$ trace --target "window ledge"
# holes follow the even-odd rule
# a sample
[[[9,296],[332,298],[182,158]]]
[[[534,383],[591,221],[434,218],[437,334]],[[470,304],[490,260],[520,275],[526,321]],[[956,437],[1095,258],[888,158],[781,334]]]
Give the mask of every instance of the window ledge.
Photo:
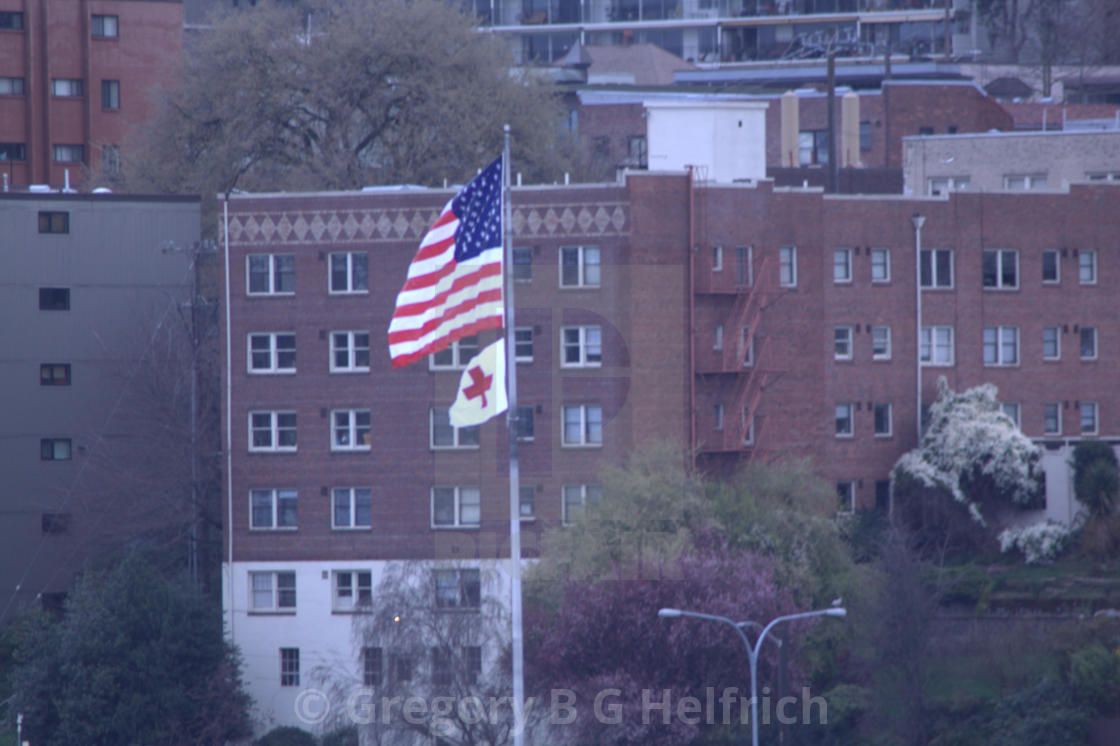
[[[273,616],[282,615],[293,616],[297,613],[295,609],[277,609],[273,610],[265,609],[248,609],[247,614],[251,616]]]
[[[480,529],[480,524],[468,525],[437,525],[433,524],[430,526],[431,530],[446,531],[476,531]]]

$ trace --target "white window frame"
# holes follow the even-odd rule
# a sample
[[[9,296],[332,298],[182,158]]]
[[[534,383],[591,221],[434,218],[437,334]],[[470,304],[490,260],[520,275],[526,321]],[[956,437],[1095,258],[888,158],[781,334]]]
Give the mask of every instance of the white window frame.
[[[562,405],[560,422],[562,447],[575,448],[600,448],[603,443],[603,415],[602,406],[597,404],[579,404],[575,405]],[[578,413],[579,417],[578,423],[580,435],[577,440],[569,440],[567,424],[570,412]],[[597,432],[599,438],[595,438]]]
[[[753,286],[753,245],[740,245],[735,247],[736,275],[735,282],[737,287],[749,287]]]
[[[480,610],[482,593],[481,582],[481,572],[479,568],[433,568],[432,580],[434,593],[434,605],[437,610],[457,610],[476,611]],[[442,599],[439,592],[441,585],[439,581],[440,576],[446,579],[454,577],[454,584],[457,590],[455,602],[447,602],[449,599]],[[476,594],[470,590],[471,586],[477,586],[477,598],[472,597]],[[451,583],[445,583],[444,588],[450,588]]]
[[[836,483],[837,501],[837,511],[838,515],[849,515],[855,513],[855,482],[851,480],[841,480]],[[847,494],[840,494],[843,492]]]
[[[602,366],[602,328],[598,325],[582,325],[580,326],[565,326],[560,328],[560,368],[598,368]],[[578,359],[574,361],[568,361],[568,350],[573,350],[578,354]],[[598,343],[592,342],[590,338],[598,336]],[[574,331],[574,338],[569,338]],[[597,347],[597,356],[594,354]]]
[[[721,323],[716,323],[713,328],[713,343],[712,350],[719,351],[723,350],[724,344],[724,325]]]
[[[849,439],[854,437],[854,421],[855,405],[851,402],[840,403],[835,405],[834,412],[835,425],[834,429],[836,438]],[[840,424],[842,416],[846,417],[847,423],[847,430],[845,431],[840,429]],[[846,415],[841,414],[846,411]]]
[[[333,570],[331,574],[332,596],[332,611],[336,613],[367,613],[372,611],[373,594],[372,574],[371,570],[349,569],[347,570]]]
[[[724,405],[721,403],[716,403],[713,408],[714,428],[717,431],[723,431],[724,427]]]
[[[119,16],[108,14],[91,14],[91,36],[94,38],[118,38],[119,34]]]
[[[332,530],[369,530],[372,526],[372,490],[367,487],[333,487],[330,491],[330,504],[331,526]],[[359,523],[358,502],[361,492],[369,503],[369,523]],[[342,525],[336,520],[340,497],[345,497],[348,524]]]
[[[870,265],[871,279],[872,283],[889,283],[891,278],[890,248],[872,248]],[[883,268],[883,276],[879,277],[875,276],[877,264]]]
[[[329,373],[366,373],[370,371],[370,332],[366,330],[339,330],[329,332]],[[338,357],[340,353],[345,354],[346,362],[339,366]],[[360,343],[360,337],[364,337],[364,344]],[[358,362],[364,356],[365,363]]]
[[[833,280],[834,284],[852,284],[853,278],[852,248],[834,248],[833,255]]]
[[[1080,250],[1078,257],[1078,274],[1079,284],[1084,285],[1096,285],[1098,281],[1098,252],[1095,250]],[[1085,260],[1088,256],[1089,261],[1087,267]],[[1088,279],[1086,276],[1086,270],[1088,270]]]
[[[480,448],[480,429],[477,425],[460,428],[450,425],[449,407],[431,407],[429,411],[429,448],[434,451],[451,450],[476,450]],[[452,432],[452,444],[437,444],[435,439],[436,429],[435,420],[439,416],[445,418]]]
[[[516,415],[513,425],[515,429],[516,437],[519,442],[533,442],[535,438],[535,407],[528,405],[518,405]],[[525,423],[528,423],[528,433],[525,432]]]
[[[369,293],[369,271],[368,252],[359,251],[351,252],[330,252],[327,257],[327,270],[328,294],[333,295],[361,295]],[[345,269],[346,277],[345,288],[340,290],[333,288],[335,257],[345,257],[346,265]],[[363,257],[366,264],[366,288],[355,287],[355,260],[358,256]]]
[[[932,195],[937,195],[957,191],[964,191],[968,189],[970,185],[970,177],[966,176],[935,176],[927,178],[927,194]]]
[[[530,364],[534,361],[533,346],[534,336],[534,331],[533,327],[516,327],[514,333],[514,348],[515,362],[518,364]],[[530,354],[526,355],[521,354],[520,347],[525,344],[528,344]]]
[[[743,436],[742,445],[746,446],[750,446],[754,445],[755,439],[755,425],[753,416],[749,416],[749,412],[748,407],[744,406],[741,411],[741,419],[743,426]]]
[[[1019,258],[1019,251],[1011,249],[984,249],[982,253],[982,289],[987,290],[1018,290],[1020,283]],[[991,285],[985,284],[983,263],[987,261],[989,257],[994,257],[995,263],[995,283]],[[1004,279],[1005,266],[1009,261],[1013,266],[1014,284],[1005,284]]]
[[[1009,418],[1014,423],[1017,428],[1021,428],[1021,405],[1017,402],[1000,402],[1000,411]]]
[[[296,373],[296,341],[294,332],[249,332],[247,336],[247,356],[246,361],[248,373],[254,375],[290,375]],[[264,367],[255,367],[254,362],[254,354],[268,354],[268,365]],[[282,354],[290,353],[291,366],[281,366]],[[268,348],[254,349],[255,341],[264,341]],[[291,341],[291,347],[281,348],[282,337],[284,342]]]
[[[512,262],[513,266],[511,270],[514,281],[520,283],[528,283],[532,281],[532,263],[533,249],[526,247],[514,247],[512,251]],[[518,269],[522,267],[529,267],[527,272]],[[529,261],[521,261],[527,257]]]
[[[873,428],[874,437],[879,438],[889,438],[893,437],[893,407],[891,403],[876,402],[872,404]],[[879,410],[885,406],[886,416],[886,423],[887,427],[886,431],[880,431],[878,426],[879,424]]]
[[[1003,326],[989,326],[983,327],[982,336],[983,351],[982,358],[984,367],[1013,367],[1019,365],[1021,357],[1019,327],[1005,325]],[[1009,343],[1014,345],[1013,359],[1005,359],[1005,348]],[[989,361],[987,355],[989,347],[994,344],[995,348],[995,357],[993,361]],[[989,336],[994,336],[994,341],[989,341]]]
[[[1082,436],[1091,435],[1097,435],[1099,431],[1099,410],[1098,403],[1093,401],[1088,402],[1082,400],[1079,404],[1079,431]],[[1090,413],[1092,420],[1090,428],[1086,429],[1086,412]]]
[[[1060,326],[1048,326],[1042,328],[1042,359],[1045,361],[1056,361],[1061,359],[1061,340],[1062,334]],[[1054,338],[1054,355],[1047,355],[1047,332],[1053,332]]]
[[[596,246],[566,246],[560,248],[558,252],[558,287],[562,289],[576,289],[599,288],[602,282],[602,253],[600,248]],[[575,266],[577,275],[576,282],[565,282],[565,266]],[[565,257],[574,255],[576,259],[575,264],[565,263]]]
[[[430,488],[431,529],[478,529],[481,523],[481,491],[478,486],[468,485],[437,485]],[[437,507],[436,503],[437,491],[446,491],[450,489],[452,517],[450,521],[437,521]]]
[[[836,325],[834,329],[833,351],[835,360],[849,361],[853,359],[853,354],[854,338],[853,327],[849,325]]]
[[[563,526],[569,526],[578,520],[589,502],[600,502],[602,498],[602,486],[595,484],[566,484],[561,487],[561,500],[562,520]],[[578,512],[569,509],[578,507]],[[569,496],[573,497],[573,500],[569,501]],[[578,504],[574,499],[578,496]]]
[[[84,163],[86,155],[84,145],[80,144],[54,144],[52,147],[52,161],[59,163]]]
[[[371,451],[372,439],[372,420],[371,409],[336,409],[330,411],[330,451],[337,452]],[[364,418],[365,424],[361,424]]]
[[[1040,260],[1040,266],[1042,274],[1042,283],[1046,285],[1053,285],[1060,284],[1061,280],[1061,252],[1058,250],[1043,250]],[[1045,274],[1045,257],[1051,254],[1054,258],[1055,275],[1054,279],[1046,279]]]
[[[251,531],[292,531],[298,529],[298,491],[293,488],[251,488],[249,492],[249,527]],[[255,500],[258,496],[267,498],[269,502],[269,521],[265,524],[256,524]],[[291,501],[294,505],[293,513],[295,522],[281,524],[280,520],[283,512],[281,508],[282,502]]]
[[[879,325],[871,327],[872,349],[872,360],[890,360],[892,356],[892,340],[891,327],[887,325]],[[881,335],[885,335],[885,351],[881,352],[876,350],[877,340],[876,338]]]
[[[796,246],[784,246],[779,248],[779,286],[787,288],[792,288],[797,287],[797,251]]]
[[[438,371],[461,370],[467,367],[471,359],[478,354],[482,347],[478,335],[471,335],[455,341],[439,352],[428,355],[429,371]],[[450,355],[451,363],[440,362],[437,357]]]
[[[954,365],[955,353],[954,327],[941,325],[921,327],[919,345],[920,349],[927,348],[929,355],[920,355],[922,367],[945,367]],[[946,345],[936,343],[936,339],[940,333],[947,331],[948,335],[947,345],[949,354],[947,360],[938,360],[936,352]]]
[[[536,488],[532,485],[521,485],[519,488],[519,518],[523,521],[531,521],[535,520],[535,500]]]
[[[292,410],[250,410],[248,414],[248,452],[295,452],[298,448],[298,423],[297,412]],[[254,446],[254,431],[264,431],[264,425],[254,427],[254,416],[260,416],[267,415],[271,419],[268,428],[270,445],[264,446]],[[296,442],[291,445],[280,445],[280,435],[289,431],[293,434],[293,438]],[[280,418],[290,416],[292,420],[292,425],[281,425]]]
[[[740,348],[743,352],[742,367],[752,367],[754,362],[754,336],[750,334],[750,326],[745,326],[741,328],[740,341]]]
[[[955,278],[955,258],[953,249],[922,249],[919,258],[920,264],[924,264],[928,259],[929,265],[929,284],[921,283],[922,290],[950,290],[954,288]],[[938,271],[938,256],[944,253],[949,255],[947,284],[943,283],[943,279]],[[922,273],[919,269],[919,278]]]
[[[723,272],[723,245],[716,245],[712,247],[712,272]]]
[[[246,259],[246,295],[251,297],[272,296],[276,295],[283,296],[290,296],[295,294],[294,285],[295,273],[294,254],[247,254]],[[252,291],[252,282],[253,272],[252,268],[253,260],[263,257],[268,264],[268,272],[266,280],[268,289],[261,291]],[[285,259],[289,259],[291,263],[292,290],[278,290],[279,278],[286,273],[278,269],[278,264]]]
[[[281,671],[280,682],[280,687],[296,687],[300,686],[301,677],[300,676],[300,648],[284,647],[280,649],[280,667]]]
[[[52,97],[66,98],[82,98],[85,94],[84,78],[53,78],[51,81],[51,93]]]
[[[1045,402],[1043,405],[1043,431],[1044,435],[1061,435],[1063,431],[1062,424],[1062,407],[1061,402]],[[1056,429],[1047,429],[1047,409],[1052,407],[1056,415],[1055,419],[1056,425]]]
[[[297,606],[297,575],[295,571],[289,570],[272,570],[268,571],[248,571],[249,611],[253,613],[295,613]],[[258,589],[256,579],[267,580],[268,589],[263,582]],[[263,593],[269,593],[268,603],[257,603],[263,600]],[[290,599],[284,595],[290,592]],[[285,581],[281,587],[281,580]]]
[[[1028,191],[1046,189],[1048,185],[1047,173],[1037,173],[1021,174],[1014,173],[1004,175],[1003,179],[1004,189],[1011,191]],[[1022,187],[1014,186],[1012,183],[1022,179]]]
[[[1096,360],[1099,356],[1099,331],[1097,326],[1081,326],[1078,331],[1079,339],[1078,349],[1079,351],[1079,359],[1085,361]],[[1086,332],[1091,332],[1092,344],[1092,354],[1086,355],[1084,351],[1085,345],[1085,338]]]

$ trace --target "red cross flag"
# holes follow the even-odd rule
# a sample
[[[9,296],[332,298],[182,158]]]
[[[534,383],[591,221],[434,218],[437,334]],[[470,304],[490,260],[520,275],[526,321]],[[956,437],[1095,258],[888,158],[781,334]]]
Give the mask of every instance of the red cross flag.
[[[458,428],[482,424],[497,415],[507,411],[505,340],[500,339],[482,350],[469,362],[462,374],[456,399],[449,411],[451,425]]]

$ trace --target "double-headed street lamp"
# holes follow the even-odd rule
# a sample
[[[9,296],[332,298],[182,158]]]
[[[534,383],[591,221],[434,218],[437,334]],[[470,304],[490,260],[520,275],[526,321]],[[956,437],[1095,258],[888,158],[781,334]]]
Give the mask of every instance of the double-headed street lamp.
[[[773,619],[763,628],[753,648],[743,630],[743,626],[762,626],[754,621],[735,622],[727,617],[671,608],[661,608],[657,616],[665,618],[689,617],[720,622],[731,626],[736,630],[748,653],[750,672],[751,694],[751,712],[752,746],[758,746],[757,666],[760,650],[767,635],[775,625],[783,622],[819,616],[841,618],[846,616],[846,608],[836,606],[831,608],[780,616]]]

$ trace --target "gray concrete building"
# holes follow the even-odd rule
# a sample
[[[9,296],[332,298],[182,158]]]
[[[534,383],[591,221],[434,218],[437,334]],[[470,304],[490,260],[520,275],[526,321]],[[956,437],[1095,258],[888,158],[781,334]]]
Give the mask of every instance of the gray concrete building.
[[[184,372],[175,369],[176,345],[189,338],[190,304],[200,232],[200,210],[198,198],[84,194],[2,193],[0,201],[0,411],[0,623],[35,602],[48,607],[59,602],[79,570],[109,547],[135,540],[183,517],[157,472],[175,470],[171,433],[182,427],[177,413],[168,411],[160,387],[178,382]]]

